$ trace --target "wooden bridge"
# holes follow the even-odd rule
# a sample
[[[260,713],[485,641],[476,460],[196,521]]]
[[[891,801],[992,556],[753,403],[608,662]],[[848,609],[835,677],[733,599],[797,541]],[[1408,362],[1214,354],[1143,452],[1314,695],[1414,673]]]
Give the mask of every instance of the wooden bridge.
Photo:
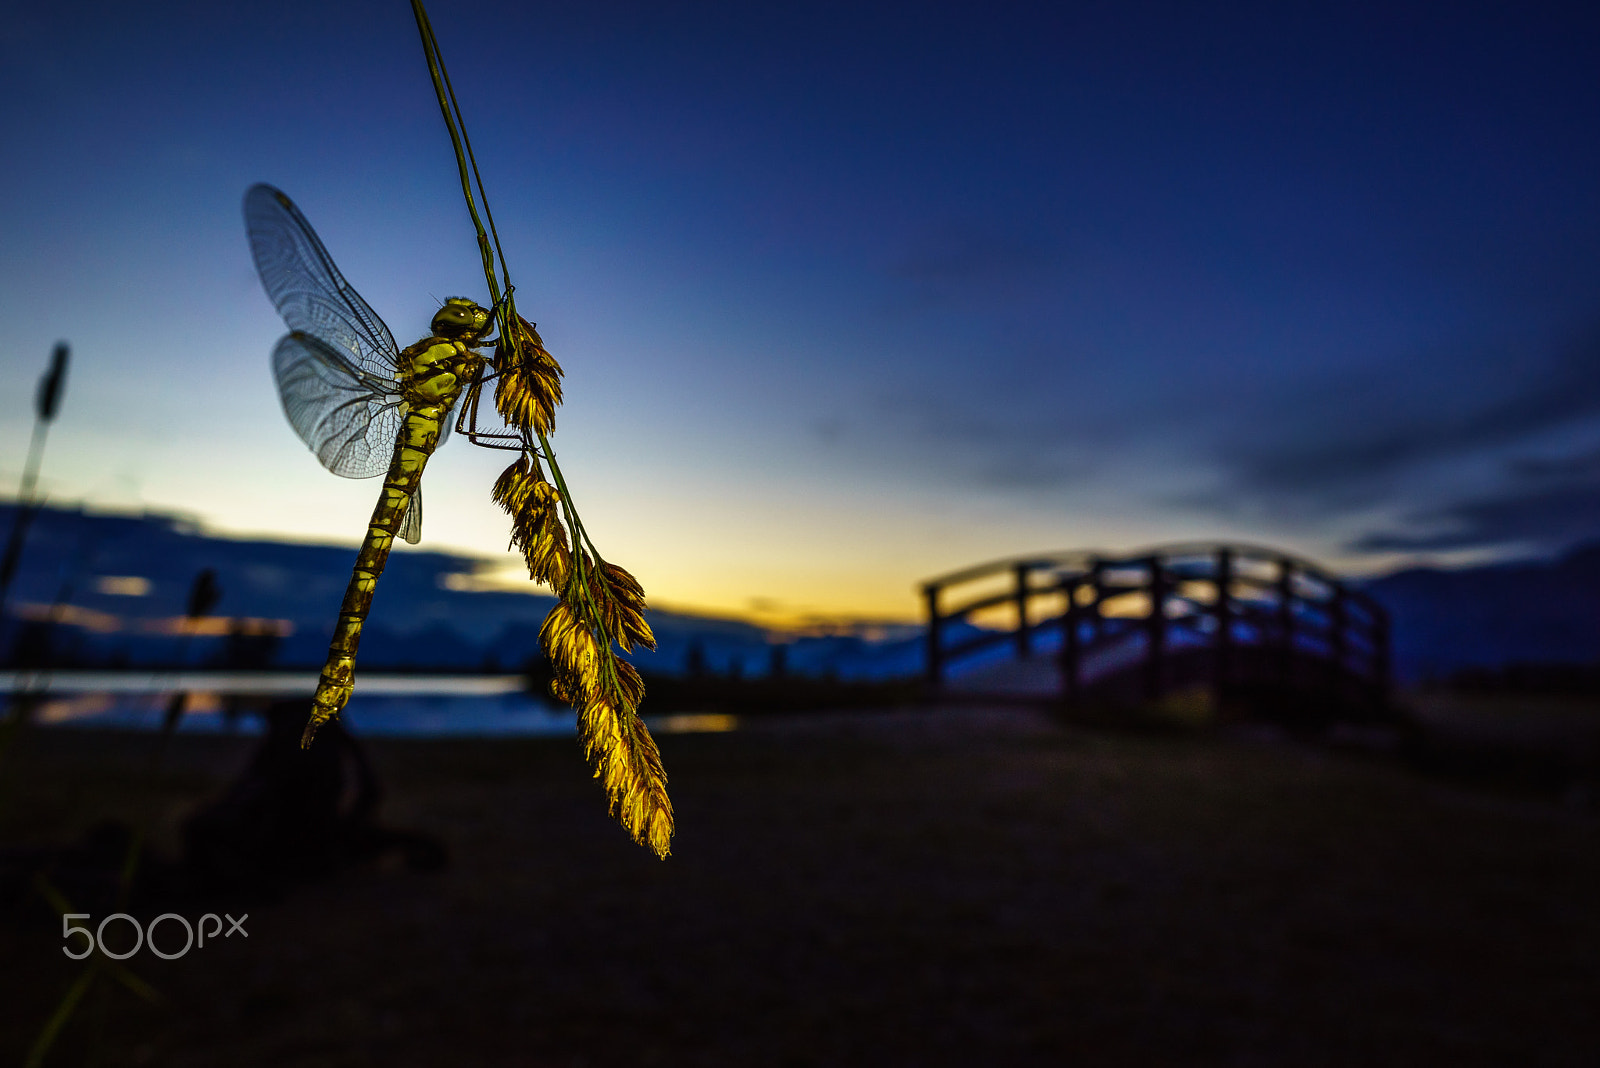
[[[1390,682],[1389,620],[1381,605],[1310,563],[1275,550],[1245,545],[1187,544],[1122,556],[1069,552],[999,560],[939,577],[922,584],[927,610],[926,682],[941,695],[986,696],[983,679],[1016,678],[1022,668],[1032,668],[1035,697],[1041,681],[1068,708],[1148,704],[1174,692],[1208,688],[1220,712],[1311,721],[1382,719],[1387,714]]]

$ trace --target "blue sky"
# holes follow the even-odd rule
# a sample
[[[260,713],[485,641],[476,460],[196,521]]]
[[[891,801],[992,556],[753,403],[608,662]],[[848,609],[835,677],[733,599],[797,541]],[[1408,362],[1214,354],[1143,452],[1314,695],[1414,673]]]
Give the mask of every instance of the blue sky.
[[[1224,537],[1279,544],[1349,568],[1551,551],[1600,534],[1600,25],[1574,6],[1201,5],[511,4],[437,0],[430,10],[482,163],[523,308],[569,373],[555,444],[595,540],[663,603],[785,620],[813,614],[913,616],[915,580],[989,557],[1036,550]],[[73,344],[75,364],[42,481],[53,501],[192,512],[218,531],[355,541],[378,489],[324,473],[282,419],[266,359],[283,328],[254,278],[238,206],[248,185],[267,180],[295,197],[351,280],[405,344],[422,334],[438,298],[481,294],[482,278],[407,3],[11,6],[0,29],[0,308],[11,403],[0,403],[0,486],[19,476],[35,379],[58,337]],[[454,441],[429,465],[424,546],[502,555],[507,527],[486,493],[504,458]]]

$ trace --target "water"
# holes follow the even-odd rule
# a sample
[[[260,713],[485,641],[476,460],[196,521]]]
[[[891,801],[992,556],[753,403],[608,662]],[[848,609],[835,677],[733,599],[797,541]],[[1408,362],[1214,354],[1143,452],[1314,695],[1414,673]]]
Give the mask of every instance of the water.
[[[310,697],[316,685],[316,673],[134,672],[58,672],[48,675],[0,671],[0,686],[12,692],[43,690],[48,693],[31,720],[42,727],[158,731],[173,693],[189,694],[179,732],[260,734],[261,720],[247,711],[231,716],[228,711],[267,698]],[[522,676],[415,676],[372,674],[359,677],[356,693],[341,715],[351,731],[364,736],[439,737],[570,736],[576,733],[576,714],[569,708],[527,693]],[[725,731],[737,727],[736,717],[710,714],[678,714],[645,718],[653,732],[670,733]]]

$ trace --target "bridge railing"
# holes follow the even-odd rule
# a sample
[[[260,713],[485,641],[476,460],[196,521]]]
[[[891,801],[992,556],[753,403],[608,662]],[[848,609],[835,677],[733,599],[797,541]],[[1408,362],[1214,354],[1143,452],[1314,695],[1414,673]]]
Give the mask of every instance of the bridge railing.
[[[1386,701],[1390,676],[1389,620],[1386,611],[1370,597],[1309,562],[1275,550],[1248,545],[1196,544],[1170,546],[1128,555],[1070,552],[998,560],[932,579],[922,586],[927,616],[926,681],[940,688],[951,665],[993,647],[1010,643],[1020,659],[1052,646],[1060,664],[1062,697],[1072,702],[1091,684],[1096,652],[1137,643],[1145,697],[1158,697],[1172,679],[1171,660],[1209,649],[1210,674],[1220,693],[1245,682],[1355,689],[1361,699],[1380,705]],[[1003,609],[1012,621],[1009,627],[982,626],[975,620]]]

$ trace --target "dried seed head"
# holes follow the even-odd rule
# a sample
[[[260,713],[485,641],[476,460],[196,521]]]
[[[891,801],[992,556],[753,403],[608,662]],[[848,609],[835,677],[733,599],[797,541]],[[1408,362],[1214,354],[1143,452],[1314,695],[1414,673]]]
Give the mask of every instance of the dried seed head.
[[[666,790],[667,781],[658,748],[635,709],[619,691],[625,689],[642,697],[642,683],[625,661],[614,661],[620,675],[632,676],[627,682],[621,680],[579,705],[579,730],[586,752],[608,796],[611,813],[639,844],[649,845],[661,858],[669,854],[673,822],[672,806]]]
[[[505,470],[494,485],[493,499],[512,515],[511,544],[523,553],[532,577],[559,592],[565,587],[570,570],[570,555],[566,531],[561,521],[559,491],[542,479],[537,460],[524,456]]]
[[[668,855],[673,824],[671,803],[666,791],[666,777],[658,749],[636,711],[644,696],[644,683],[632,666],[616,657],[565,600],[551,609],[541,629],[540,641],[553,670],[552,692],[577,707],[580,740],[608,797],[612,813],[636,841],[652,848],[660,857]]]
[[[523,506],[535,482],[539,480],[530,470],[528,458],[525,453],[504,471],[495,482],[492,491],[492,499],[514,517]]]
[[[659,749],[637,713],[646,691],[638,672],[612,650],[613,641],[629,652],[637,645],[655,648],[653,635],[643,616],[646,609],[642,588],[634,577],[619,566],[596,561],[569,540],[559,492],[545,480],[537,458],[527,453],[504,471],[494,486],[493,499],[512,516],[512,544],[523,553],[534,579],[549,584],[561,597],[541,626],[540,643],[552,667],[551,694],[577,709],[580,741],[607,795],[611,812],[636,841],[667,857],[674,823]],[[552,430],[554,409],[561,402],[560,367],[545,349],[533,326],[518,316],[496,350],[496,405],[510,426],[543,434]]]
[[[588,570],[590,594],[600,614],[604,631],[628,653],[637,645],[650,649],[656,648],[653,633],[644,618],[646,607],[643,591],[636,579],[624,569],[616,565],[602,562],[599,566]]]
[[[545,434],[554,431],[554,410],[562,401],[560,380],[563,373],[559,365],[544,347],[535,328],[519,315],[513,319],[507,336],[502,336],[496,348],[495,365],[499,375],[496,381],[495,403],[502,416],[510,426]]]

